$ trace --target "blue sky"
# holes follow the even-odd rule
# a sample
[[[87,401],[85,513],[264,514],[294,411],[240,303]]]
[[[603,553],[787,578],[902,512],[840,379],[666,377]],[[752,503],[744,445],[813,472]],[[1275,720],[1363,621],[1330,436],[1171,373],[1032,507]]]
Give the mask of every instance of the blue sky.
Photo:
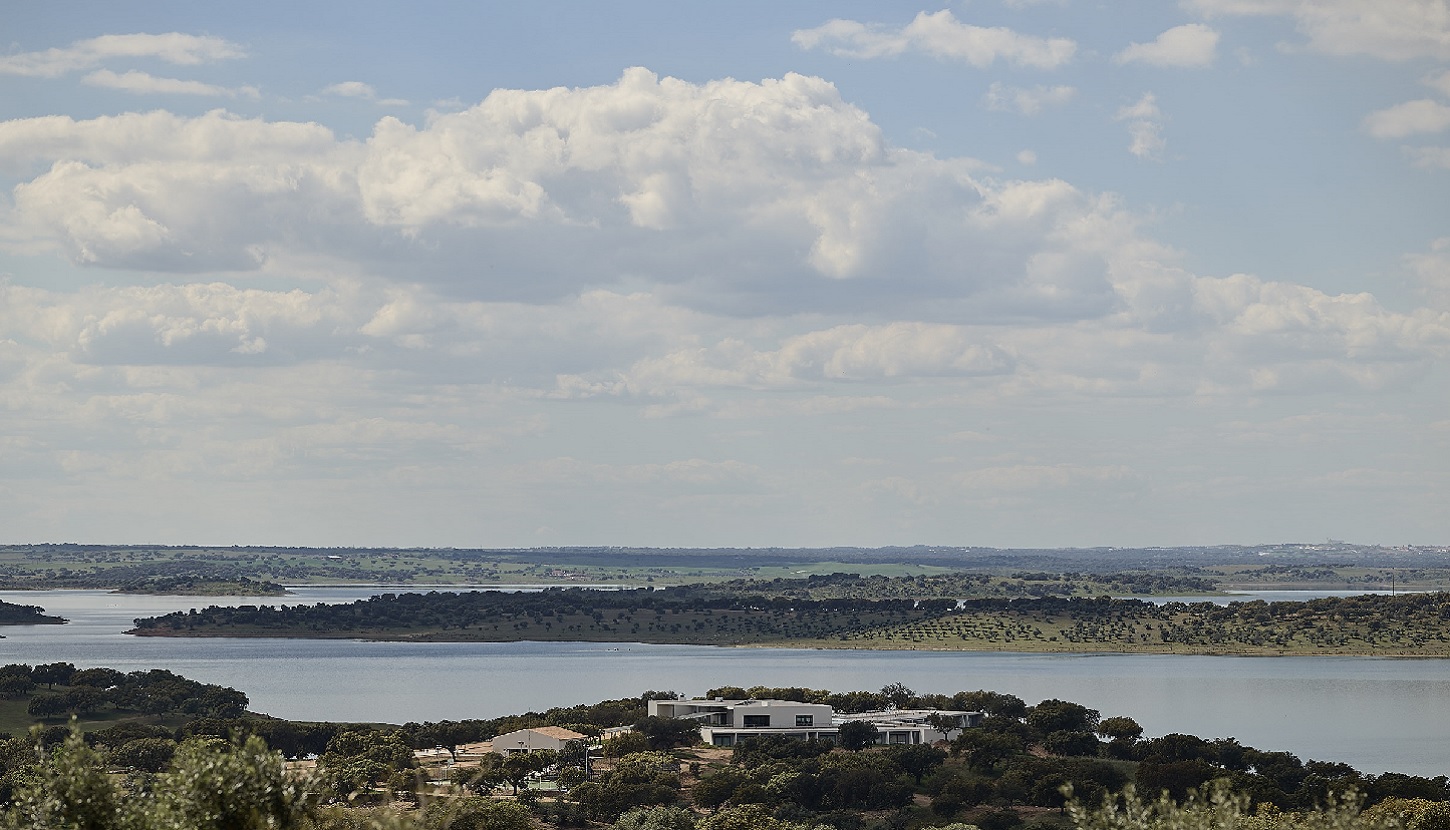
[[[0,480],[8,541],[524,546],[570,544],[800,546],[849,544],[1138,545],[1320,540],[1445,544],[1450,532],[1450,10],[1444,0],[1194,0],[1100,4],[1071,0],[977,0],[934,6],[882,3],[360,4],[11,4],[0,68]]]

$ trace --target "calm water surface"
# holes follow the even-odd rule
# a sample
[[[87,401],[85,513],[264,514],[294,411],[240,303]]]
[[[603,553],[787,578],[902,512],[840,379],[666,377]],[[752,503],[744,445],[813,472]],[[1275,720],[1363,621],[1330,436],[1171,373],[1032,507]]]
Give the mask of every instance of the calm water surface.
[[[7,626],[0,629],[0,663],[69,661],[83,667],[102,665],[124,670],[166,668],[191,678],[238,688],[249,695],[252,709],[285,718],[395,722],[484,717],[635,695],[646,689],[669,689],[692,695],[722,685],[804,686],[839,690],[874,689],[898,681],[924,693],[985,688],[1018,695],[1030,703],[1054,697],[1082,703],[1109,715],[1130,715],[1152,736],[1179,731],[1210,738],[1231,736],[1260,749],[1292,751],[1302,757],[1346,762],[1365,772],[1396,771],[1430,776],[1450,774],[1450,661],[1328,657],[1233,658],[1160,655],[1060,655],[763,649],[627,644],[531,643],[387,643],[339,641],[134,638],[123,634],[134,618],[213,604],[290,604],[350,601],[396,588],[300,588],[287,598],[235,598],[125,596],[93,591],[0,592],[4,601],[39,605],[72,621],[65,626]]]

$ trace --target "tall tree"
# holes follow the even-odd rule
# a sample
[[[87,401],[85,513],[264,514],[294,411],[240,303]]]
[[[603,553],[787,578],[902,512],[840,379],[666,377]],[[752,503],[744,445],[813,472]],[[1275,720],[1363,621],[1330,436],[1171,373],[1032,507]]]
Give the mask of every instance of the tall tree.
[[[847,721],[840,726],[838,732],[838,741],[843,748],[853,751],[860,751],[875,743],[879,734],[878,728],[872,723],[865,721]]]

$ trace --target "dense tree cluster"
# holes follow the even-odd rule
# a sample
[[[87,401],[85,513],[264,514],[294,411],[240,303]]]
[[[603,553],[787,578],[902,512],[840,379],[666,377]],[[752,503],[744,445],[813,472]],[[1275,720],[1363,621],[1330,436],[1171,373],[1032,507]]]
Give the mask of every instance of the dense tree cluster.
[[[126,673],[103,667],[78,670],[70,663],[54,663],[34,667],[24,664],[11,664],[0,668],[0,696],[11,698],[30,694],[26,710],[30,716],[40,719],[56,719],[76,715],[90,715],[104,711],[127,711],[146,715],[183,714],[204,717],[238,717],[245,711],[249,699],[244,693],[227,687],[197,682],[165,670],[156,669]],[[46,686],[46,691],[37,691],[41,683]]]
[[[410,639],[512,640],[527,639],[732,643],[830,637],[939,616],[957,605],[955,600],[867,599],[806,600],[736,592],[703,584],[668,588],[607,591],[574,588],[528,593],[490,591],[386,594],[347,604],[324,605],[211,607],[138,620],[132,633],[158,635],[278,634],[313,637],[406,636]]]
[[[1293,653],[1330,654],[1335,653],[1450,656],[1450,592],[1391,595],[1371,594],[1293,602],[1248,601],[1227,604],[1170,602],[1157,604],[1134,599],[1055,597],[1017,600],[969,599],[952,611],[932,619],[910,621],[895,626],[846,634],[844,640],[853,645],[887,644],[896,647],[959,647],[963,644],[1022,650],[1055,649],[1062,650],[1269,654]]]
[[[191,571],[177,574],[149,575],[124,581],[116,589],[118,593],[222,596],[226,595],[247,596],[283,596],[286,592],[285,587],[279,583],[263,580],[256,580],[236,574],[222,575]]]
[[[0,601],[0,625],[63,624],[65,620],[59,617],[44,614],[44,609],[38,606],[17,604]]]

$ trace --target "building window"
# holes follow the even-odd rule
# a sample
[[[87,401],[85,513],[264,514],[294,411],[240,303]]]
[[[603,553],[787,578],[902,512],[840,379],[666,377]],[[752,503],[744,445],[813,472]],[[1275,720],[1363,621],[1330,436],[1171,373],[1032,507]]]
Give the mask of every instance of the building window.
[[[743,726],[746,728],[765,728],[770,726],[770,715],[743,715]]]
[[[813,726],[813,715],[809,714],[799,714],[795,716],[795,724],[797,727],[806,726]]]

